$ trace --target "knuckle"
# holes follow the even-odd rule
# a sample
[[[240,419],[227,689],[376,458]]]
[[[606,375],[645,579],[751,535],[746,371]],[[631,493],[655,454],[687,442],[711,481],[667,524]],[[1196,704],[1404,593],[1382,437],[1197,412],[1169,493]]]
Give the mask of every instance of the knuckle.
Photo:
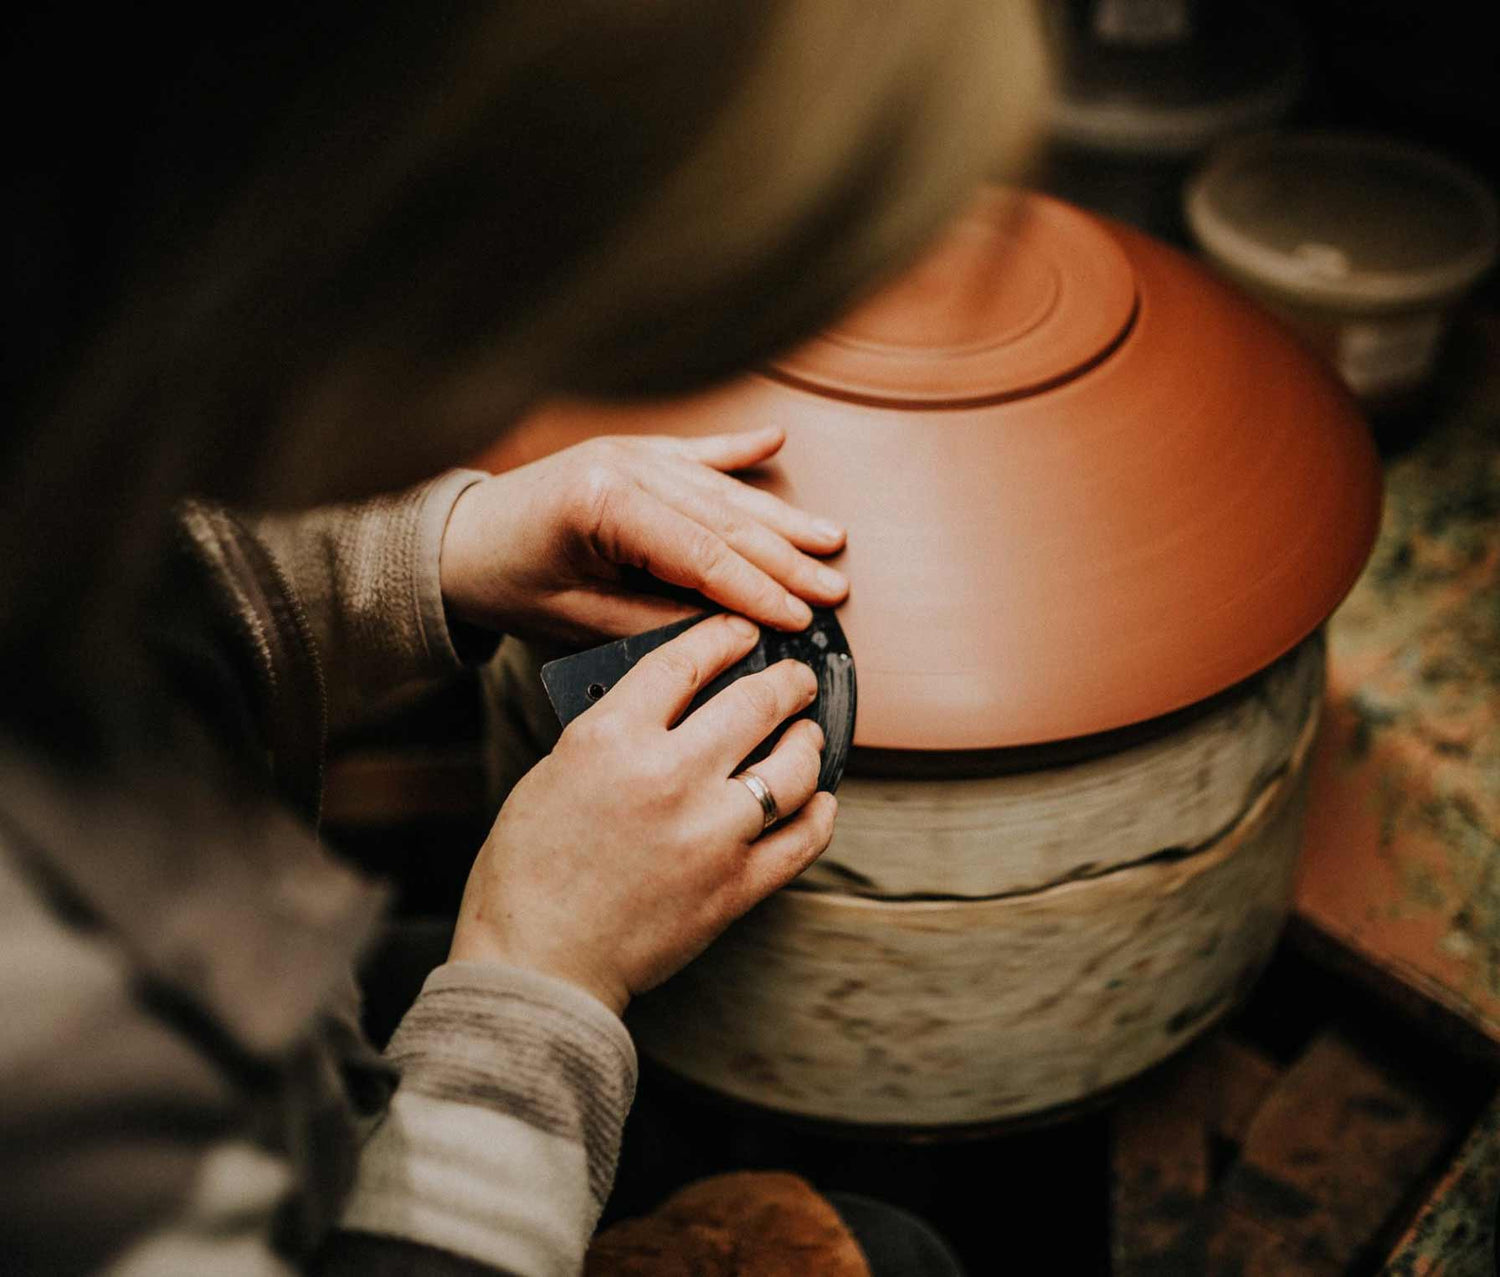
[[[786,601],[786,590],[768,576],[762,576],[759,589],[755,591],[760,597],[760,606],[770,612],[782,612]]]
[[[679,644],[669,644],[659,649],[652,655],[652,659],[661,677],[675,688],[696,689],[699,685],[702,676],[699,664],[692,654]]]
[[[609,436],[596,436],[578,445],[582,454],[592,462],[597,462],[613,469],[628,452],[621,439]]]
[[[762,678],[747,678],[741,682],[741,699],[748,713],[757,720],[769,724],[780,720],[782,716],[782,699],[770,681]]]
[[[618,499],[620,483],[619,472],[601,457],[596,456],[588,459],[580,470],[573,486],[573,497],[577,519],[580,525],[591,531],[597,531],[607,526]]]
[[[727,542],[731,543],[744,537],[747,531],[747,524],[741,517],[730,509],[726,508],[717,514],[716,520],[718,536]]]
[[[717,535],[703,528],[693,535],[690,552],[705,579],[717,579],[727,574],[731,568],[734,556],[728,545]]]

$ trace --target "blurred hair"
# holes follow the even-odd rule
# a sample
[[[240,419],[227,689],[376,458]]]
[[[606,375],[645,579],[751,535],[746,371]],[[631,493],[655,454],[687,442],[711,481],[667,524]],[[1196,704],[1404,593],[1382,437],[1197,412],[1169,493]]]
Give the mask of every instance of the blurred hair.
[[[10,89],[42,128],[15,167],[10,363],[25,363],[0,464],[0,668],[11,685],[28,662],[62,677],[100,656],[72,640],[127,625],[173,501],[189,491],[249,503],[301,503],[385,488],[462,461],[486,441],[472,421],[441,412],[444,386],[476,377],[493,403],[492,436],[541,394],[628,395],[682,391],[752,365],[810,333],[920,249],[988,172],[1015,172],[1033,130],[1043,66],[1030,6],[1001,0],[533,0],[274,4],[181,10],[39,8],[11,42]]]

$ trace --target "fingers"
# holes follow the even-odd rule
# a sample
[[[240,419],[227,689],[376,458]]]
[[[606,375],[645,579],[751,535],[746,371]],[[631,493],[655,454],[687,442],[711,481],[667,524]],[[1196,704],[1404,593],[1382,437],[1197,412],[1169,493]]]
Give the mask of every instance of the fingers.
[[[786,437],[784,429],[779,426],[770,425],[756,429],[726,434],[672,440],[673,449],[677,454],[702,463],[720,471],[731,471],[751,467],[773,456],[783,445]]]
[[[834,521],[802,511],[779,498],[726,473],[712,473],[702,475],[716,501],[727,501],[800,547],[821,554],[833,553],[843,545],[846,531]],[[674,454],[692,462],[699,462],[716,472],[747,468],[774,455],[786,440],[783,429],[773,426],[755,431],[693,439],[662,440]]]
[[[780,498],[731,476],[708,472],[703,477],[716,497],[764,524],[801,549],[821,555],[831,554],[844,546],[846,531],[833,520],[811,514],[787,503]]]
[[[611,713],[641,718],[665,727],[677,721],[699,690],[751,650],[759,636],[756,626],[741,616],[723,615],[711,617],[646,655],[620,679],[601,706],[609,704]]]
[[[818,686],[817,677],[807,665],[789,658],[757,673],[740,678],[706,702],[677,727],[680,743],[688,750],[712,758],[725,775],[758,746],[782,721],[806,708],[816,697]]]
[[[769,789],[781,820],[792,818],[812,796],[816,789],[821,766],[821,751],[824,743],[822,729],[812,720],[799,720],[791,725],[768,756],[750,769]],[[745,809],[746,842],[760,837],[764,829],[764,811],[756,797],[742,781],[732,778],[726,782],[730,790],[729,801]]]
[[[736,490],[782,505],[774,498],[742,483],[706,472],[705,477],[718,482],[701,485],[668,471],[647,478],[648,488],[663,502],[675,508],[725,542],[736,553],[800,597],[824,606],[834,606],[848,595],[848,580],[841,572],[798,549],[787,536],[738,504]],[[796,522],[790,507],[782,507],[788,514],[781,521],[788,526]],[[737,605],[733,601],[719,600],[734,609]]]
[[[802,630],[812,621],[808,604],[746,558],[716,533],[635,483],[626,485],[614,500],[609,525],[598,530],[603,554],[614,563],[640,567],[667,583],[694,589],[730,610],[781,629]]]
[[[742,872],[735,886],[731,907],[737,916],[789,882],[808,867],[827,849],[833,836],[837,802],[832,794],[820,792],[813,795],[795,816],[767,832],[746,850]]]

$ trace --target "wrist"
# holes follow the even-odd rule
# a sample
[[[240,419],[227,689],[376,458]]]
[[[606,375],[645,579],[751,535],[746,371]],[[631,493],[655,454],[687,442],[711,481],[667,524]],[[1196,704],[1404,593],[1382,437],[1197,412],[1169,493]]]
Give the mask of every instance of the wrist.
[[[565,983],[591,996],[618,1017],[622,1017],[630,1001],[630,992],[623,980],[603,976],[588,969],[587,964],[561,955],[529,953],[503,941],[480,928],[466,927],[460,922],[450,947],[447,961],[472,963],[519,969]]]
[[[475,540],[472,528],[486,481],[472,485],[459,494],[449,513],[439,550],[439,582],[445,609],[451,622],[461,625],[490,627],[476,587],[483,575],[474,562]]]

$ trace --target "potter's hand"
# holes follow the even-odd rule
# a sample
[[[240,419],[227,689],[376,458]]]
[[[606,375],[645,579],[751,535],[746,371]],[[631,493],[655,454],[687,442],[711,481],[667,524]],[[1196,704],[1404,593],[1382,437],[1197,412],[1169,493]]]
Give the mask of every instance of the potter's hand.
[[[454,959],[501,961],[554,975],[582,987],[619,1013],[632,996],[661,982],[702,950],[728,923],[809,865],[829,844],[836,804],[830,794],[815,793],[823,741],[817,724],[803,719],[791,725],[768,757],[754,765],[785,819],[762,834],[762,807],[745,783],[732,778],[739,763],[782,721],[805,708],[816,695],[816,677],[800,662],[784,661],[732,684],[674,726],[697,691],[752,648],[758,634],[743,617],[711,617],[643,658],[601,700],[569,724],[554,751],[513,789],[470,873],[450,955]]]
[[[692,605],[632,588],[630,573],[643,571],[670,585],[694,590],[726,608],[778,629],[799,630],[811,620],[807,604],[836,605],[848,591],[844,576],[810,555],[834,553],[843,543],[843,531],[725,473],[762,463],[780,448],[785,434],[774,428],[702,439],[626,438],[592,440],[473,486],[460,497],[451,514],[440,555],[443,596],[455,619],[513,634],[575,641],[619,637],[644,631],[692,614]]]

